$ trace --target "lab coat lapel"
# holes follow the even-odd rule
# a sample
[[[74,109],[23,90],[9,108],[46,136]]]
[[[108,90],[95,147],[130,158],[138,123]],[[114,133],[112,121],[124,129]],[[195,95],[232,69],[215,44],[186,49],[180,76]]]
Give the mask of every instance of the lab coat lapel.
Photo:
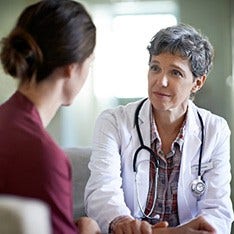
[[[148,191],[149,185],[149,164],[150,154],[145,150],[141,150],[137,157],[136,164],[137,166],[138,164],[137,183],[139,188],[138,191],[139,200],[140,200],[142,208],[144,209],[147,198]],[[146,146],[150,147],[150,113],[151,109],[149,100],[147,100],[143,105],[139,113],[138,120],[141,133],[143,141]],[[138,143],[137,147],[140,146],[139,140]],[[134,135],[137,134],[136,131]]]
[[[190,185],[193,179],[194,179],[191,170],[191,166],[198,163],[201,143],[201,137],[200,139],[201,131],[201,125],[197,114],[197,110],[194,106],[194,104],[190,102],[189,104],[187,120],[185,132],[185,139],[182,154],[180,170],[180,174],[178,188],[178,200],[179,214],[180,220],[186,220],[190,219],[192,215],[191,213],[192,209],[191,209],[194,198],[191,192]]]
[[[200,151],[201,141],[201,124],[198,117],[197,111],[198,110],[194,108],[194,104],[190,102],[189,103],[186,128],[185,129],[185,138],[183,151],[182,158],[183,156],[182,160],[184,160],[190,162],[194,161],[198,151]]]
[[[151,138],[150,130],[151,132],[150,124],[151,106],[149,101],[148,99],[142,107],[139,113],[139,124],[143,140],[144,140],[144,144],[149,147],[150,147],[150,136]]]

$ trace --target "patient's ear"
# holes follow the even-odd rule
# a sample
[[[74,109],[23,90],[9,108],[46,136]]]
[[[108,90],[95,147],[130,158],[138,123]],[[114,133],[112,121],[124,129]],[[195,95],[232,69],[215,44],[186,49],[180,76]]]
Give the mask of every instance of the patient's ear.
[[[73,73],[77,68],[78,64],[72,63],[74,64],[65,65],[63,68],[63,74],[65,78],[71,78],[73,74]]]
[[[194,85],[192,89],[192,92],[195,93],[202,88],[205,83],[205,82],[207,78],[207,76],[205,75],[198,77],[195,78]]]

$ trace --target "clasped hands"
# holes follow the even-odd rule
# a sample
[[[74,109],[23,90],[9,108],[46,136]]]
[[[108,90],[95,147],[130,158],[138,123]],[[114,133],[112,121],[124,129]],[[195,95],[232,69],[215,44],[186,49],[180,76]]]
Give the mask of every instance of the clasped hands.
[[[166,234],[215,234],[216,232],[214,228],[201,216],[198,217],[185,224],[177,226],[178,227],[168,227],[168,223],[166,222],[161,222],[157,224],[151,226],[148,222],[144,221],[136,220],[126,216],[126,218],[122,219],[113,226],[112,230],[112,234]]]

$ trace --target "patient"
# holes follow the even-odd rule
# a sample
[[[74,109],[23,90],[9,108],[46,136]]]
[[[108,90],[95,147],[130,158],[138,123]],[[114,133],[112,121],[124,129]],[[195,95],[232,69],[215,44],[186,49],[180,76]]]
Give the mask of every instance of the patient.
[[[53,233],[73,234],[78,233],[99,233],[100,229],[95,221],[86,217],[74,222],[72,212],[73,205],[71,177],[71,167],[67,157],[57,144],[53,140],[45,129],[61,105],[70,105],[82,87],[87,77],[90,65],[92,61],[96,38],[96,29],[90,16],[81,3],[69,0],[44,0],[27,7],[20,16],[15,26],[7,37],[2,40],[1,61],[5,72],[19,81],[17,90],[7,101],[0,106],[0,194],[6,194],[39,199],[47,203],[50,208]]]

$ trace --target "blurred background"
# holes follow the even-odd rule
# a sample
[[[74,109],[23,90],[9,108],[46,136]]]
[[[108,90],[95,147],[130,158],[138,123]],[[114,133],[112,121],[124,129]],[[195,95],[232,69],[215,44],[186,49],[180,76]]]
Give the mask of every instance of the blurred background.
[[[228,121],[231,131],[234,133],[234,94],[233,87],[234,81],[233,77],[234,65],[234,0],[156,0],[152,1],[142,0],[87,0],[82,2],[90,13],[97,27],[97,45],[95,51],[95,59],[86,84],[71,106],[61,108],[48,127],[48,130],[61,147],[91,146],[92,136],[95,119],[102,110],[147,96],[147,74],[148,52],[146,48],[153,35],[161,28],[181,22],[194,26],[209,38],[215,49],[215,56],[214,65],[205,85],[195,99],[196,104],[224,117]],[[7,35],[24,7],[37,1],[33,0],[0,0],[0,38]],[[4,102],[16,89],[17,83],[12,78],[5,75],[0,64],[0,103]],[[234,135],[232,133],[231,144],[231,158],[232,168],[234,168]],[[232,198],[234,202],[234,190],[233,188]],[[234,180],[232,185],[234,189]]]

